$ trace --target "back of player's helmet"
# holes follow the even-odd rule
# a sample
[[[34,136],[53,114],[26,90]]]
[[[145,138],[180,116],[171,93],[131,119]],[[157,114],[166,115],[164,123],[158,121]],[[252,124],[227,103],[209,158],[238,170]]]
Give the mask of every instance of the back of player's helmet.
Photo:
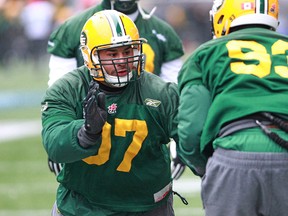
[[[126,15],[120,12],[113,10],[104,10],[94,14],[92,17],[87,20],[82,30],[80,40],[81,50],[85,65],[90,71],[91,76],[96,80],[101,82],[105,82],[111,86],[118,87],[124,86],[129,82],[138,78],[142,70],[143,62],[142,43],[145,41],[139,37],[139,33],[137,28],[133,21]],[[101,51],[124,46],[132,48],[133,52],[131,56],[120,58],[101,59],[99,52]],[[122,65],[124,61],[126,65],[133,63],[133,68],[129,68],[129,72],[126,77],[119,76],[118,71],[116,76],[109,75],[105,70],[105,66],[112,65],[115,69],[120,60]]]
[[[210,12],[210,20],[212,23],[212,32],[213,36],[217,38],[225,35],[229,34],[234,27],[242,26],[247,25],[263,25],[268,27],[275,31],[279,24],[278,17],[279,9],[279,5],[278,0],[214,0],[212,8]]]

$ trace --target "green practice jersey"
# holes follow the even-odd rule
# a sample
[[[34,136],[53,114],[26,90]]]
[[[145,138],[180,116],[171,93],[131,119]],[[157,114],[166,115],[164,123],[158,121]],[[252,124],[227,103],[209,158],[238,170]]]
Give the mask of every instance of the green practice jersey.
[[[183,47],[181,40],[172,27],[162,20],[154,16],[147,20],[143,19],[139,14],[135,22],[141,38],[145,38],[148,42],[143,45],[143,51],[145,55],[145,70],[153,73],[159,75],[161,71],[161,67],[163,63],[177,59],[184,55]],[[83,59],[79,48],[80,46],[80,35],[82,28],[87,20],[95,13],[106,8],[103,4],[90,8],[68,20],[51,34],[48,45],[48,52],[57,56],[68,58],[72,58],[76,57],[77,61],[77,66],[83,66]]]
[[[188,157],[189,152],[193,149],[194,153],[199,156],[201,152],[209,156],[213,150],[212,143],[217,137],[219,131],[226,123],[251,114],[264,111],[286,115],[288,114],[288,68],[287,64],[288,54],[288,38],[270,30],[259,28],[247,28],[217,39],[209,41],[198,48],[187,60],[184,64],[181,70],[178,78],[180,93],[179,124],[179,139],[181,144],[184,149],[182,153]],[[253,149],[250,151],[286,151],[266,137],[260,128],[255,128],[259,134],[263,135],[265,142],[271,142],[274,147],[267,147],[262,142],[262,147],[255,145],[255,139],[253,140],[243,134],[239,135],[235,141],[230,137],[220,144],[223,148],[242,150]],[[242,141],[241,136],[245,141],[247,146],[241,146]],[[283,133],[284,138],[288,139],[288,136]]]
[[[172,137],[178,143],[177,126],[178,95],[176,84],[163,82],[158,76],[144,72],[139,80],[129,83],[121,94],[106,94],[106,104],[108,116],[107,121],[103,128],[102,139],[94,146],[85,150],[78,144],[77,133],[84,122],[82,111],[83,101],[87,94],[89,83],[91,79],[88,69],[83,66],[67,74],[53,84],[47,91],[42,104],[43,143],[49,157],[54,161],[65,164],[63,169],[57,178],[61,186],[80,194],[89,200],[90,204],[111,210],[132,212],[149,210],[163,203],[171,192],[172,187],[169,152],[166,145]],[[58,190],[57,202],[60,210],[63,194]]]

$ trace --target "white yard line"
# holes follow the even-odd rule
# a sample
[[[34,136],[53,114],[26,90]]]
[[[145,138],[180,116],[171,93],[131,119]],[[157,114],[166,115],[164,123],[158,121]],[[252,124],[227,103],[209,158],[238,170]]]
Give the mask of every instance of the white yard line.
[[[41,133],[41,121],[39,120],[31,120],[29,121],[10,121],[4,122],[6,121],[0,121],[0,143],[6,141],[17,139],[24,137],[34,136],[38,134],[40,135]]]
[[[198,193],[198,192],[200,193],[201,182],[200,178],[181,178],[173,182],[173,190],[179,193]]]
[[[0,210],[0,216],[51,216],[51,209],[43,209],[38,210],[30,209],[32,210],[26,209],[28,210]]]

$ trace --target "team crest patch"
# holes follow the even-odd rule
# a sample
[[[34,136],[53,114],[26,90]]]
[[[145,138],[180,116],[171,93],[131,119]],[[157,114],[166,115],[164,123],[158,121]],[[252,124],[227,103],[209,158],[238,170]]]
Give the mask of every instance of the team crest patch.
[[[108,113],[111,114],[115,114],[117,110],[117,105],[118,104],[114,103],[109,106],[108,107]]]
[[[162,102],[154,99],[146,98],[145,101],[144,101],[147,106],[156,107],[158,107],[161,103]]]

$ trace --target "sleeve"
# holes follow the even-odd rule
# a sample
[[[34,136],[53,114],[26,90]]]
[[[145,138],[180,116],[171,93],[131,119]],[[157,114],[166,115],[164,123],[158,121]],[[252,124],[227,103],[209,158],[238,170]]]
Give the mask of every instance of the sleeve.
[[[172,82],[177,83],[177,78],[179,71],[182,66],[182,59],[180,58],[167,62],[163,63],[161,67],[161,71],[160,76],[164,81],[168,82]]]
[[[169,135],[177,144],[179,140],[178,133],[178,127],[177,129],[178,121],[178,112],[179,100],[179,96],[176,84],[174,83],[169,83],[169,94],[168,99],[170,100],[171,110],[169,121],[171,122],[167,125],[169,126],[168,129],[170,131]]]
[[[159,76],[165,81],[173,82],[177,83],[177,77],[182,65],[182,58],[184,55],[184,51],[182,41],[179,36],[176,32],[172,27],[172,26],[162,20],[159,19],[158,22],[159,29],[159,33],[158,37],[162,39],[161,34],[164,36],[162,42],[163,46],[162,55],[162,60],[163,62],[161,66],[161,71]]]
[[[52,33],[49,38],[47,51],[51,54],[61,57],[66,58],[70,58],[75,57],[76,50],[78,49],[79,45],[79,40],[80,35],[81,29],[73,28],[74,27],[70,24],[70,20],[68,20],[65,22],[52,32]],[[77,34],[79,37],[76,37]],[[75,36],[71,36],[71,35],[75,35]]]
[[[179,58],[183,56],[184,55],[184,51],[182,41],[179,36],[173,28],[167,22],[166,24],[163,20],[162,25],[162,26],[164,29],[163,31],[166,39],[165,43],[164,62],[168,62]]]
[[[183,66],[179,74],[178,81],[179,86],[178,86],[180,97],[178,120],[179,121],[178,125],[179,143],[177,147],[177,151],[181,158],[186,164],[193,172],[195,174],[200,176],[204,175],[207,159],[200,151],[200,140],[203,126],[204,126],[208,112],[211,102],[211,97],[210,93],[206,87],[202,84],[201,80],[201,73],[200,69],[197,65],[193,60],[192,56]]]
[[[56,56],[52,54],[49,61],[49,77],[48,86],[51,86],[54,82],[60,78],[65,74],[77,68],[77,63],[76,58],[65,58]]]
[[[80,103],[82,100],[79,95],[77,85],[69,86],[68,82],[64,82],[62,78],[51,86],[47,91],[42,102],[42,140],[44,147],[46,150],[49,158],[55,162],[60,163],[68,163],[80,160],[95,154],[97,151],[100,144],[87,149],[82,148],[79,144],[77,134],[84,121],[82,114],[82,104]]]
[[[193,172],[195,174],[201,176],[205,174],[205,168],[207,160],[201,153],[200,148],[200,140],[201,134],[210,105],[211,101],[209,91],[205,87],[201,85],[190,86],[186,85],[183,89],[180,95],[180,102],[178,120],[179,122],[178,127],[179,141],[178,152],[180,156],[186,164]]]
[[[85,10],[79,13],[65,21],[65,22],[53,31],[49,38],[47,51],[49,52],[47,53],[53,54],[60,57],[67,58],[71,58],[76,57],[76,56],[79,51],[80,40],[80,36],[82,29],[82,28],[87,20],[96,12],[103,9],[102,8],[99,4],[94,7],[92,7]]]

